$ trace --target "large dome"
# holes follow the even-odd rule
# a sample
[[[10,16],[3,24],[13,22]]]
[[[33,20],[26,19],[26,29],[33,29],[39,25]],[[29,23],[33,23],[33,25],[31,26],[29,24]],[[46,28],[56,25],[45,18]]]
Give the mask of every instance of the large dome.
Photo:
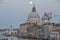
[[[31,12],[28,17],[29,18],[40,18],[40,16],[35,12]]]
[[[40,21],[40,17],[38,13],[36,13],[36,10],[34,5],[32,11],[29,15],[28,18],[28,22],[33,23],[39,23]]]

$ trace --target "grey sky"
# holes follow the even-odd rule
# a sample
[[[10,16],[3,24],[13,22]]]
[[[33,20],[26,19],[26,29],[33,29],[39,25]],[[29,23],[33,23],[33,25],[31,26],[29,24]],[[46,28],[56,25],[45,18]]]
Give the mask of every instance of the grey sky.
[[[10,25],[13,25],[14,28],[18,28],[19,26],[19,24],[24,23],[27,19],[28,15],[31,11],[32,9],[32,5],[29,4],[29,0],[0,0],[0,28],[9,28]],[[53,13],[53,17],[54,15],[53,19],[53,22],[60,23],[60,0],[32,0],[33,2],[33,4],[35,4],[37,12],[37,14],[38,12],[41,18],[46,10],[46,12],[49,12],[51,11]],[[55,15],[56,15],[58,16],[54,16]]]

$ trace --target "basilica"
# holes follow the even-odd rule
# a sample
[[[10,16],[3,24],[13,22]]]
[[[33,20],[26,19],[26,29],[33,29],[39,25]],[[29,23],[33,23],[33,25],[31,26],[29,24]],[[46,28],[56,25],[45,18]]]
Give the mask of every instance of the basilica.
[[[13,30],[11,25],[11,28],[7,31],[7,35],[9,32],[9,36],[11,34],[15,35],[14,34],[20,37],[23,36],[21,37],[33,38],[37,38],[42,39],[40,38],[45,39],[54,40],[52,39],[56,40],[59,40],[60,36],[60,24],[59,23],[57,24],[58,23],[53,23],[52,20],[53,16],[52,18],[52,12],[47,13],[46,11],[42,17],[41,19],[40,16],[36,11],[36,7],[34,6],[33,5],[31,13],[29,14],[27,19],[25,23],[19,25],[19,30]],[[42,20],[42,21],[41,22],[41,20]]]
[[[38,13],[36,12],[36,8],[37,7],[33,6],[32,11],[29,15],[26,22],[22,24],[20,24],[20,34],[24,35],[28,35],[29,37],[29,34],[32,38],[34,36],[35,37],[39,37],[37,38],[41,37],[45,38],[52,37],[50,38],[54,37],[52,38],[56,37],[55,38],[57,37],[57,40],[59,38],[60,28],[60,24],[54,23],[52,21],[52,12],[46,13],[48,12],[45,12],[41,19],[42,21],[41,23],[40,18],[40,17]]]

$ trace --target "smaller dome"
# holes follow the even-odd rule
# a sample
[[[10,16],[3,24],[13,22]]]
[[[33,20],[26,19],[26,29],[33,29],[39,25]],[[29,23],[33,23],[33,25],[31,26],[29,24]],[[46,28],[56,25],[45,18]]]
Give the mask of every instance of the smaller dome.
[[[50,12],[50,14],[45,12],[44,17],[43,15],[42,20],[50,20],[52,18],[52,14]]]

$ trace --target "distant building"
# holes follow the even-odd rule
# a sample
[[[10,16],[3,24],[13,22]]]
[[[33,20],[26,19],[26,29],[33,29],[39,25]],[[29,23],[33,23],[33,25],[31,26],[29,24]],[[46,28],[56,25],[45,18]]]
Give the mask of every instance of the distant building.
[[[12,24],[8,30],[6,30],[6,34],[10,35],[18,33],[17,32],[17,30],[15,30],[12,28]]]

